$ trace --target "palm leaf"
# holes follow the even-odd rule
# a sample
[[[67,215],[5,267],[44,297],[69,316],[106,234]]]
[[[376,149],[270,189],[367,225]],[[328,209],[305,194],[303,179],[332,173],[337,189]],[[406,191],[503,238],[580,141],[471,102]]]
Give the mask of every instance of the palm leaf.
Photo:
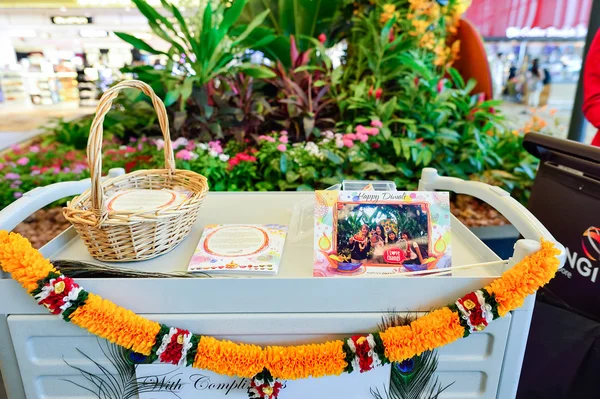
[[[151,46],[142,40],[132,35],[126,33],[120,32],[114,32],[115,35],[121,39],[132,45],[136,48],[153,54],[167,54],[163,52],[155,49]]]

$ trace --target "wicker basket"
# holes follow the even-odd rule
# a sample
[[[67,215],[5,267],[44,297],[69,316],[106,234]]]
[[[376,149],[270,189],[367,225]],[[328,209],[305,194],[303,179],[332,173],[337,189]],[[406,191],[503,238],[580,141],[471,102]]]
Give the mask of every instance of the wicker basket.
[[[64,215],[74,226],[93,257],[103,261],[129,261],[150,259],[170,251],[187,236],[196,220],[199,209],[208,189],[207,178],[194,172],[185,170],[176,170],[166,111],[163,103],[146,83],[134,80],[119,83],[105,92],[96,109],[96,114],[91,126],[87,149],[87,153],[91,177],[91,188],[72,200],[63,210]],[[139,89],[150,97],[157,113],[159,122],[164,138],[165,169],[141,170],[101,182],[103,121],[119,91],[128,88]],[[184,190],[190,195],[179,204],[158,209],[138,211],[109,210],[106,201],[110,196],[128,189],[146,189],[159,190],[163,189]]]

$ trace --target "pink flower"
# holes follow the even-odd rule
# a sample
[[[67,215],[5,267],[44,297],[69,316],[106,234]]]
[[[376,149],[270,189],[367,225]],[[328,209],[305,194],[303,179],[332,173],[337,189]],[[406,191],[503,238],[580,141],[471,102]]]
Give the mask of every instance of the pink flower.
[[[368,128],[366,134],[370,135],[375,136],[379,134],[379,129],[375,127],[371,127],[373,128]]]
[[[362,134],[367,134],[367,131],[368,129],[362,125],[357,125],[356,128],[356,132]]]
[[[16,192],[13,194],[16,199],[21,198],[23,194],[21,193],[23,192]]]
[[[343,136],[344,139],[352,140],[356,140],[357,139],[357,135],[352,133],[348,133]]]
[[[351,140],[347,139],[343,139],[343,143],[346,147],[350,148],[354,146],[354,142]]]
[[[282,135],[287,136],[288,134],[287,130],[283,130],[279,133]]]
[[[279,139],[280,142],[286,144],[289,142],[288,137],[286,136],[281,136]]]
[[[16,152],[20,151],[20,145],[16,144],[14,144],[10,146],[11,150]]]
[[[336,142],[335,143],[337,148],[341,148],[344,147],[344,141],[341,139],[336,138]]]
[[[133,137],[132,137],[128,140],[132,143],[133,143],[137,142],[137,138]]]
[[[318,37],[319,42],[322,44],[324,44],[327,38],[325,34],[323,33],[321,33]]]
[[[29,158],[25,157],[22,157],[18,159],[16,163],[19,165],[23,166],[28,164],[29,162]]]
[[[87,169],[87,165],[83,164],[76,164],[74,168],[73,169],[73,173],[77,174],[81,174],[83,171]]]
[[[208,144],[208,148],[213,151],[214,151],[218,154],[224,153],[221,145],[219,141],[210,141]]]
[[[285,152],[287,149],[286,145],[284,144],[280,144],[277,146],[277,150],[282,151],[280,152]]]
[[[140,142],[137,146],[137,150],[140,151],[142,151],[143,147],[143,144],[141,143]]]
[[[325,133],[325,137],[328,139],[333,139],[334,137],[334,133],[331,131],[326,131]]]
[[[63,168],[62,172],[64,173],[68,173],[71,172],[71,169],[67,167]]]
[[[357,137],[359,141],[363,143],[367,142],[369,138],[367,134],[363,134],[357,133]]]
[[[371,126],[373,127],[380,128],[383,126],[382,122],[379,120],[372,120],[371,122]]]
[[[15,189],[21,186],[22,182],[21,180],[15,180],[10,186],[11,189]]]
[[[5,165],[4,163],[0,163],[0,170],[4,169]]]
[[[35,176],[40,174],[40,170],[34,170],[30,172],[30,176]]]
[[[162,139],[157,139],[155,142],[155,144],[158,150],[160,150],[164,148],[164,140]]]
[[[145,136],[144,135],[141,139],[142,142],[147,142],[148,140],[149,139]]]
[[[10,172],[5,175],[5,177],[6,179],[11,180],[18,180],[20,178],[20,174]]]
[[[59,166],[54,166],[53,169],[53,174],[57,175],[58,174],[62,171],[61,170]]]
[[[437,84],[437,92],[440,93],[444,90],[445,84],[445,79],[440,79]]]
[[[39,153],[40,151],[40,147],[37,145],[33,145],[29,147],[29,151],[33,153]]]
[[[187,161],[194,159],[196,154],[186,149],[182,149],[176,153],[176,158],[179,159]]]
[[[178,149],[179,147],[183,147],[187,146],[189,140],[183,137],[180,137],[176,139],[172,144],[173,149]]]

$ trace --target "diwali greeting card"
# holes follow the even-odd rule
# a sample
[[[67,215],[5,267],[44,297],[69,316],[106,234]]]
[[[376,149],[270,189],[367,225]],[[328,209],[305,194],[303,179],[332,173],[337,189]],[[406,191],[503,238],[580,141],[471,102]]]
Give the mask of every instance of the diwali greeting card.
[[[317,191],[315,209],[314,250],[314,264],[313,273],[315,277],[375,275],[390,275],[407,273],[415,275],[428,275],[423,271],[449,268],[451,264],[451,244],[449,194],[445,192],[415,192],[339,191]]]
[[[193,272],[199,271],[209,273],[244,273],[273,274],[277,273],[284,247],[287,230],[287,226],[277,224],[255,225],[231,224],[223,224],[219,225],[209,225],[205,227],[201,238],[188,267],[188,271]]]

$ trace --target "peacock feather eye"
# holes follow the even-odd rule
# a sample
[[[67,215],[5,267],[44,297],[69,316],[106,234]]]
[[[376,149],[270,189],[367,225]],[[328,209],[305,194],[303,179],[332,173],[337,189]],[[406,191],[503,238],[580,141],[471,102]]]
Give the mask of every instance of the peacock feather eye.
[[[397,369],[402,373],[411,373],[414,369],[414,359],[412,358],[396,363],[396,365]]]

